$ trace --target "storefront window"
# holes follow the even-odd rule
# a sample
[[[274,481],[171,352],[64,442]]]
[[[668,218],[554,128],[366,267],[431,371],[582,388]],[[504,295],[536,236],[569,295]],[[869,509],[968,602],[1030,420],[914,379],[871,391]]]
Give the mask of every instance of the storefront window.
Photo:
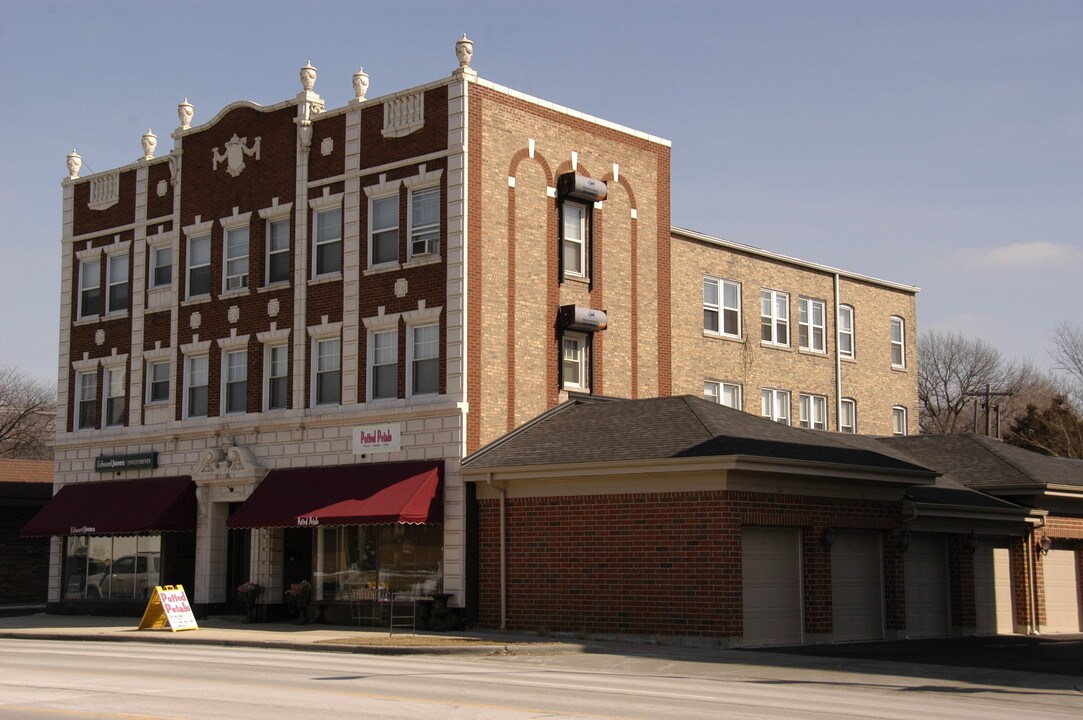
[[[66,539],[63,595],[64,599],[95,599],[142,600],[147,598],[154,586],[160,584],[161,566],[161,535],[117,535],[113,536],[70,536]]]
[[[418,597],[428,596],[442,591],[443,528],[438,525],[371,525],[317,528],[315,541],[315,596],[317,600],[389,599],[397,594]]]

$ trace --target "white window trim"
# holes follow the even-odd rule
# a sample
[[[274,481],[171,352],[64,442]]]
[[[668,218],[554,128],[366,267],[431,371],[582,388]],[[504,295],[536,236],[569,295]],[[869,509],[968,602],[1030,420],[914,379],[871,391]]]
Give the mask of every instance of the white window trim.
[[[565,332],[561,336],[560,354],[562,389],[580,392],[589,391],[587,336],[583,333]],[[565,351],[564,342],[573,341],[578,349],[578,361],[580,382],[575,383],[568,380],[567,374],[562,371],[565,361]]]
[[[194,296],[191,291],[191,286],[192,270],[199,269],[205,267],[210,268],[213,261],[213,242],[212,237],[209,233],[201,235],[194,235],[186,238],[186,244],[185,291],[186,299],[193,299],[210,297],[210,284],[208,281],[208,291]],[[206,238],[211,249],[207,263],[198,265],[192,265],[192,246],[193,242],[204,239]]]
[[[437,220],[435,224],[436,239],[434,252],[415,255],[414,248],[414,234],[416,230],[414,226],[414,197],[416,193],[432,190],[436,190],[439,204],[440,190],[439,184],[434,184],[422,187],[412,187],[408,184],[409,189],[407,196],[407,262],[414,261],[415,257],[419,259],[426,259],[439,256],[441,252],[440,233],[440,219],[443,213],[438,210]],[[433,226],[422,226],[429,229],[425,232],[432,232]]]
[[[905,369],[906,365],[906,324],[904,319],[900,316],[891,316],[889,329],[890,337],[891,367],[898,369]],[[894,350],[897,345],[899,347],[900,363],[896,363],[894,359]],[[894,340],[894,329],[897,323],[899,330],[899,341]]]
[[[320,407],[330,407],[342,404],[342,368],[343,362],[341,336],[342,332],[342,322],[328,323],[326,315],[319,326],[310,326],[307,330],[310,340],[309,347],[310,357],[309,400],[308,405],[313,408]],[[318,348],[318,342],[331,339],[338,339],[340,352],[339,368],[340,378],[339,399],[338,403],[316,403],[317,392]]]
[[[172,286],[175,274],[174,269],[175,264],[173,248],[171,243],[148,244],[148,257],[147,284],[148,290],[152,292],[169,290]],[[169,255],[170,279],[169,283],[156,284],[156,271],[159,267],[156,263],[158,252],[167,251]]]
[[[216,342],[220,350],[220,379],[221,383],[220,400],[220,415],[239,415],[246,411],[235,411],[227,413],[226,408],[226,396],[228,368],[227,356],[233,352],[243,351],[247,352],[250,338],[250,334],[236,335],[236,328],[232,328],[230,338],[219,338]],[[246,370],[246,386],[249,381]]]
[[[766,345],[778,347],[789,347],[792,333],[789,311],[789,293],[766,288],[762,288],[760,296],[760,335],[761,345]],[[778,342],[778,327],[781,319],[777,313],[779,298],[785,298],[786,315],[784,319],[787,337],[785,342]],[[763,339],[762,334],[763,319],[769,317],[771,321],[771,338],[767,340]],[[763,315],[763,305],[764,294],[770,294],[771,315]]]
[[[380,174],[380,183],[363,188],[368,201],[367,210],[366,249],[366,268],[373,269],[390,269],[400,267],[397,253],[395,261],[390,261],[374,265],[372,252],[373,232],[373,206],[374,202],[391,197],[399,198],[399,190],[403,180],[386,181],[386,174]],[[396,230],[400,229],[396,220]]]
[[[311,236],[311,279],[334,277],[340,275],[345,265],[345,259],[344,254],[338,270],[321,273],[317,272],[317,265],[318,249],[320,245],[338,242],[343,253],[345,249],[345,217],[342,209],[344,193],[331,194],[329,188],[325,187],[323,196],[309,200],[309,207],[312,213]],[[344,224],[339,230],[338,240],[332,241],[318,242],[318,218],[321,213],[336,208],[340,211],[340,217]]]
[[[144,354],[145,366],[146,366],[144,382],[146,391],[144,401],[144,405],[157,406],[167,405],[171,401],[173,380],[172,363],[168,355],[168,349],[165,349],[166,356],[162,357],[153,357],[146,353]],[[152,366],[165,365],[167,368],[167,374],[166,383],[167,391],[165,399],[159,400],[152,400],[153,377]]]
[[[703,304],[704,311],[712,311],[717,313],[719,329],[715,332],[704,327],[703,331],[706,335],[741,339],[742,322],[741,299],[742,288],[740,282],[714,276],[704,276],[704,284],[712,282],[716,285],[719,302],[716,306],[708,305],[705,298]],[[727,285],[735,286],[737,293],[737,307],[731,308],[725,305],[725,290]],[[736,311],[736,333],[730,333],[725,331],[725,314],[726,310]]]
[[[77,299],[77,313],[76,320],[91,320],[101,317],[105,302],[105,298],[102,291],[101,270],[102,253],[100,247],[91,251],[82,251],[76,255],[78,276],[76,285]],[[97,286],[98,296],[98,312],[84,316],[83,309],[83,292],[90,287],[84,287],[83,282],[84,277],[83,268],[87,262],[98,262]]]
[[[852,305],[845,304],[841,304],[838,309],[837,327],[838,329],[838,341],[839,355],[844,358],[853,360],[856,356],[855,329],[854,331],[855,317],[855,311]],[[843,350],[842,336],[849,336],[850,344],[850,351]],[[848,315],[849,320],[848,326],[844,324],[842,318],[844,314]]]
[[[791,395],[789,391],[772,388],[761,388],[761,417],[788,425],[792,425],[792,420]],[[764,394],[771,393],[771,406],[769,414],[765,414],[763,406],[764,402]],[[784,416],[778,412],[781,408],[785,410]]]
[[[244,415],[247,411],[247,394],[249,378],[248,373],[248,352],[247,347],[236,347],[229,349],[224,349],[220,354],[221,369],[220,374],[221,381],[220,404],[219,414],[223,416],[230,415]],[[245,408],[239,410],[228,410],[229,370],[229,357],[236,353],[245,353],[245,375],[244,379],[246,394]]]
[[[234,207],[234,215],[226,218],[220,218],[219,222],[223,230],[222,245],[222,284],[221,293],[226,294],[240,294],[245,292],[249,289],[250,281],[252,236],[250,222],[252,213],[248,212],[241,214],[237,213],[238,208]],[[245,255],[233,258],[228,257],[230,234],[242,229],[248,232],[247,246]],[[248,260],[248,270],[242,275],[234,275],[242,278],[240,286],[233,288],[228,287],[230,277],[228,269],[230,262],[241,258]]]
[[[892,434],[895,436],[904,436],[908,435],[908,412],[905,406],[896,405],[892,407]],[[900,433],[896,426],[896,418],[901,416],[901,431]]]
[[[79,426],[79,408],[81,397],[81,389],[80,378],[87,375],[93,374],[95,378],[95,403],[98,396],[97,380],[98,368],[101,363],[100,359],[89,359],[84,357],[84,359],[72,362],[75,378],[73,405],[72,428],[74,432],[98,429],[94,427],[83,428]],[[94,416],[97,420],[97,411]]]
[[[290,222],[293,203],[278,204],[278,197],[272,199],[272,206],[258,210],[258,215],[264,222],[264,286],[287,284],[290,279],[287,275],[287,280],[271,283],[270,278],[271,232],[271,225],[280,222],[286,222],[288,226],[287,239],[292,235],[293,228]],[[292,249],[287,241],[287,249],[283,251],[288,255]]]
[[[401,313],[405,324],[406,352],[406,358],[404,368],[406,384],[406,398],[414,397],[413,388],[413,329],[418,326],[439,324],[442,311],[442,306],[426,308],[424,300],[418,300],[418,309]],[[426,393],[416,397],[435,397],[439,395],[439,389],[436,393]],[[441,346],[439,358],[446,350]],[[438,377],[438,389],[440,384]]]
[[[103,248],[105,255],[104,259],[106,267],[106,282],[102,300],[105,310],[105,315],[114,316],[127,314],[132,304],[132,293],[131,278],[132,272],[130,251],[130,240]],[[111,306],[111,290],[114,284],[128,284],[127,303],[124,308],[114,310]],[[123,256],[125,260],[125,278],[123,283],[114,283],[111,270],[113,258]]]
[[[190,361],[197,357],[206,357],[208,361],[208,395],[209,393],[209,352],[211,344],[211,340],[199,341],[197,335],[191,343],[179,346],[182,356],[182,379],[181,383],[182,399],[182,417],[186,419],[190,418],[189,411],[189,395]],[[208,396],[208,417],[210,409]],[[205,416],[196,416],[197,419]]]
[[[743,388],[741,384],[737,383],[719,380],[707,379],[704,382],[705,389],[704,398],[711,402],[707,397],[707,386],[712,385],[715,387],[715,403],[738,410],[743,410]],[[725,388],[733,388],[736,399],[736,405],[732,406],[726,405],[723,401]]]
[[[384,398],[374,399],[373,393],[374,341],[375,334],[381,332],[394,331],[398,332],[402,313],[384,314],[384,307],[380,306],[377,316],[361,319],[367,332],[366,347],[366,402],[381,402],[390,401],[397,398]],[[402,372],[400,358],[396,357],[396,361],[399,366],[398,372]]]
[[[103,359],[101,424],[102,428],[124,426],[132,406],[128,403],[129,393],[127,363],[128,354],[123,355],[116,355]],[[124,416],[121,423],[114,425],[108,424],[108,402],[111,397],[112,384],[110,382],[110,375],[114,372],[119,372],[121,380],[120,385],[122,396],[125,400]]]
[[[263,359],[262,366],[262,393],[261,406],[262,410],[275,412],[288,409],[292,401],[288,391],[290,377],[292,369],[290,354],[292,348],[289,340],[291,328],[278,329],[276,323],[272,322],[270,330],[256,334],[256,339],[262,346]],[[277,347],[286,347],[286,371],[287,385],[286,408],[269,408],[270,392],[271,350]]]
[[[588,265],[588,225],[590,221],[589,214],[591,209],[588,203],[564,198],[562,202],[560,237],[560,249],[563,266],[563,277],[582,280],[590,277],[590,269]],[[568,240],[564,231],[567,209],[570,205],[582,209],[582,215],[580,225],[581,237],[579,243],[579,260],[582,271],[576,272],[569,270],[567,263],[563,261],[565,244]]]
[[[857,422],[856,401],[851,398],[841,398],[840,403],[838,424],[840,432],[851,433],[856,434],[857,430]],[[852,422],[851,426],[846,426],[843,421],[846,415],[844,408],[850,407],[850,415]]]
[[[799,393],[799,427],[817,430],[826,430],[828,425],[827,399],[825,396],[806,393]],[[820,411],[819,427],[817,427],[817,423],[813,416],[813,410],[818,408]]]
[[[798,321],[799,349],[811,353],[826,354],[826,303],[822,300],[799,296],[798,301]],[[820,324],[815,323],[813,310],[815,306],[820,307]],[[804,327],[808,340],[807,344],[801,344],[801,331]],[[817,331],[820,347],[816,347]],[[806,319],[801,321],[802,309]]]

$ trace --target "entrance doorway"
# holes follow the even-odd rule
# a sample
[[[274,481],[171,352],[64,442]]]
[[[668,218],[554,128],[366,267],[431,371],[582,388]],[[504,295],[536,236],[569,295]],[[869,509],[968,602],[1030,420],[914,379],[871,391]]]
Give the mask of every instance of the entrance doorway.
[[[246,610],[244,604],[237,596],[236,590],[238,586],[250,579],[251,551],[251,531],[247,529],[229,529],[227,537],[226,590],[226,602],[227,612],[231,614],[244,614]],[[230,503],[229,508],[230,516],[240,507],[241,503]]]

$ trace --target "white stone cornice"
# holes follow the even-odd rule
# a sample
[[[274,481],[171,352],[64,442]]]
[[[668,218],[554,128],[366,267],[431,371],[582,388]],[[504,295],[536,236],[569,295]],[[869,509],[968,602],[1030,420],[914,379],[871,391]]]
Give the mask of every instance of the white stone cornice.
[[[344,195],[343,193],[339,193],[331,194],[325,186],[323,196],[316,198],[309,199],[309,207],[314,210],[320,210],[329,208],[337,205],[341,205]]]
[[[437,183],[441,178],[443,170],[439,169],[425,172],[423,164],[421,170],[416,176],[405,178],[402,181],[407,188],[412,189]]]
[[[245,213],[238,213],[238,208],[234,207],[234,211],[232,215],[224,218],[220,218],[219,222],[222,227],[227,230],[239,227],[246,226],[250,223],[252,213],[250,211]]]
[[[209,351],[211,344],[211,340],[199,341],[196,335],[195,339],[190,343],[180,345],[179,350],[185,355],[198,355],[205,354]]]
[[[89,248],[75,253],[76,261],[83,262],[99,258],[103,251],[103,247],[98,247],[94,248]]]
[[[244,349],[247,347],[250,337],[249,333],[241,336],[236,335],[236,328],[231,328],[231,335],[227,338],[219,338],[217,341],[218,346],[224,350],[235,350]]]
[[[72,362],[72,366],[75,371],[80,372],[92,370],[96,369],[100,363],[100,359],[84,357],[83,359],[74,361]]]
[[[160,231],[152,235],[147,235],[146,240],[147,245],[153,247],[161,247],[170,244],[177,239],[177,233],[174,231],[161,231]]]
[[[214,220],[210,220],[197,222],[182,228],[183,233],[187,237],[199,236],[202,235],[209,234],[213,226]]]
[[[415,324],[435,320],[439,318],[442,311],[442,306],[430,308],[425,308],[425,300],[418,300],[418,310],[406,311],[401,314],[404,321],[408,324]]]
[[[107,255],[122,254],[129,252],[131,243],[131,241],[125,241],[121,242],[117,241],[110,245],[104,246],[101,248]]]
[[[291,328],[284,328],[280,329],[276,328],[274,323],[272,323],[272,328],[268,331],[257,333],[256,338],[262,344],[279,344],[287,341],[291,332]]]
[[[341,334],[342,322],[328,323],[325,316],[323,321],[320,325],[314,326],[309,326],[307,330],[309,337],[316,338],[327,338],[336,337]]]
[[[116,349],[113,347],[113,353],[109,356],[99,359],[103,365],[110,368],[122,365],[126,365],[128,360],[129,355],[127,353],[123,354],[116,354]]]
[[[156,362],[171,359],[172,349],[171,347],[156,347],[154,350],[143,350],[143,358],[148,361]]]
[[[264,220],[273,220],[282,219],[288,217],[291,211],[293,206],[292,202],[282,204],[278,204],[276,197],[271,207],[258,210],[259,217]]]
[[[398,326],[402,314],[398,313],[384,314],[384,309],[382,305],[378,309],[378,316],[363,318],[362,321],[366,329],[371,330],[390,328],[394,328]]]
[[[383,196],[397,193],[402,182],[401,180],[386,181],[386,174],[380,174],[380,182],[363,188],[366,196],[370,198]]]

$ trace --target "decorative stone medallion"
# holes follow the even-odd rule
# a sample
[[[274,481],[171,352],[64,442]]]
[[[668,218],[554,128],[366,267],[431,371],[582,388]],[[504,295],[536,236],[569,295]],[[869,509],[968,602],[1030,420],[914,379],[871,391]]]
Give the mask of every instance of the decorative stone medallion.
[[[322,140],[321,145],[321,156],[327,156],[333,152],[334,142],[331,137],[327,137]]]
[[[190,317],[189,323],[190,329],[195,330],[199,329],[201,325],[201,314],[198,312],[193,312]]]
[[[157,196],[159,197],[163,197],[166,195],[168,188],[168,182],[165,180],[160,180],[157,184],[156,188]]]
[[[278,298],[273,298],[268,302],[267,309],[267,313],[268,317],[277,317],[280,311],[280,304]]]
[[[105,341],[105,333],[103,329],[100,328],[96,330],[94,338],[95,344],[98,346],[102,346]]]
[[[238,322],[240,315],[240,311],[239,306],[233,305],[229,307],[227,315],[228,320],[232,325]]]
[[[394,293],[397,298],[401,298],[406,296],[408,292],[408,281],[404,278],[400,278],[395,281],[394,288]]]

